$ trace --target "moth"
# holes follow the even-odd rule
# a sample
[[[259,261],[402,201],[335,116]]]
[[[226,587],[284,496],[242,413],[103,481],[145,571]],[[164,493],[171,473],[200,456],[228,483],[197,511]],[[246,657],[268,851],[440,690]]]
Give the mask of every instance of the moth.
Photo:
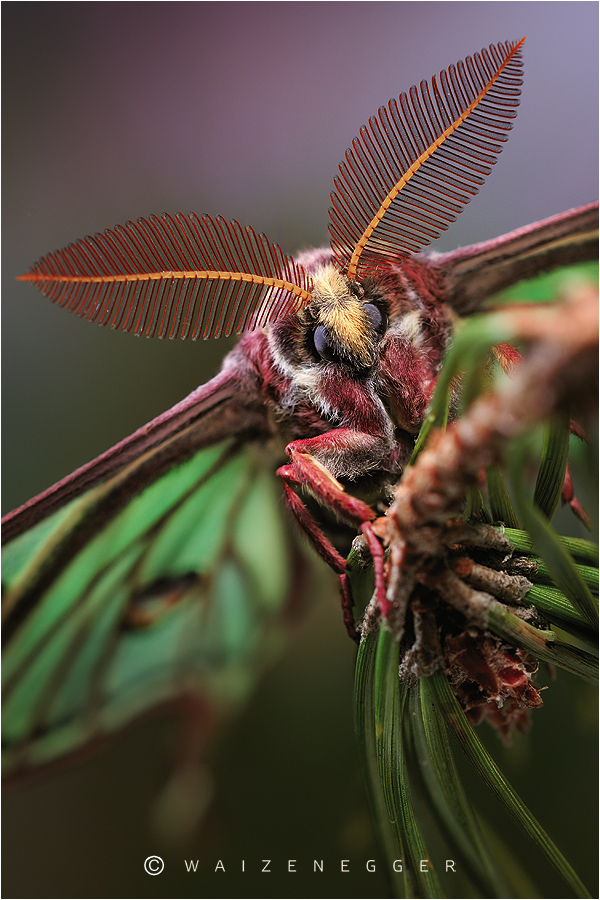
[[[474,314],[496,292],[529,276],[596,256],[597,203],[567,212],[496,239],[444,254],[423,249],[448,227],[489,176],[512,127],[521,94],[523,40],[490,45],[381,107],[353,141],[334,180],[329,221],[330,245],[290,258],[263,236],[233,221],[190,214],[151,216],[78,241],[39,260],[20,280],[32,283],[53,302],[97,324],[150,337],[194,339],[243,334],[216,377],[145,426],[4,518],[3,535],[8,560],[4,603],[5,715],[11,767],[40,763],[122,723],[152,704],[193,689],[187,674],[168,683],[158,670],[149,692],[141,671],[129,672],[125,650],[166,611],[181,610],[179,641],[190,632],[188,616],[206,587],[205,550],[225,528],[214,524],[224,492],[242,489],[223,474],[242,448],[252,445],[273,459],[289,512],[316,551],[337,574],[346,629],[356,637],[345,557],[353,537],[362,533],[376,565],[382,551],[371,522],[384,511],[413,450],[457,316]],[[117,704],[119,678],[127,682],[130,700]],[[115,525],[129,526],[127,537],[116,537]],[[222,477],[210,500],[197,502]],[[157,631],[153,652],[164,646]]]

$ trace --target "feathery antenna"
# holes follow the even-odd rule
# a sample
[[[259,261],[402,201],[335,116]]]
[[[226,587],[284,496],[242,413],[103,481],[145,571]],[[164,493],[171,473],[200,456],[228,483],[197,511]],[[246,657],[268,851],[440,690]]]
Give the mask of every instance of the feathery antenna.
[[[523,40],[493,45],[443,71],[429,83],[424,81],[384,107],[363,127],[340,165],[331,199],[330,220],[331,245],[339,268],[351,279],[378,268],[385,262],[421,249],[448,227],[484,181],[496,160],[516,115],[522,81],[522,48]]]
[[[262,235],[222,218],[164,214],[160,217],[152,216],[78,241],[41,259],[20,280],[31,281],[54,302],[92,321],[139,335],[189,339],[216,337],[260,328],[296,310],[310,300],[311,282],[305,270]]]

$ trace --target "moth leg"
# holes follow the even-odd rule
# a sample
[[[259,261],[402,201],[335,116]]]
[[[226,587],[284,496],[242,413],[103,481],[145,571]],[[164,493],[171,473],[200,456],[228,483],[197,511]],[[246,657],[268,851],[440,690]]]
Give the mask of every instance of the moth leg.
[[[380,544],[370,525],[370,521],[375,518],[375,513],[366,503],[348,493],[324,464],[312,452],[325,456],[336,455],[338,462],[346,450],[351,466],[356,466],[356,454],[367,454],[370,444],[379,442],[376,438],[346,429],[341,429],[314,438],[292,442],[285,448],[291,462],[276,471],[283,481],[285,499],[296,520],[321,557],[337,573],[345,626],[351,638],[357,642],[358,638],[352,611],[353,602],[349,580],[345,574],[346,562],[327,538],[312,517],[293,488],[306,488],[323,506],[332,510],[343,522],[362,529],[374,561],[377,598],[383,612],[387,607],[383,569],[383,552]]]
[[[292,514],[320,556],[334,571],[338,576],[344,574],[346,566],[345,560],[319,528],[299,497],[287,482],[286,477],[280,469],[277,473],[284,479],[283,487],[285,500]]]
[[[375,581],[375,599],[383,617],[387,620],[391,607],[387,598],[384,567],[384,553],[383,548],[373,528],[371,522],[365,522],[361,527],[361,531],[364,536],[373,561],[373,565]]]
[[[567,464],[561,495],[562,503],[569,505],[572,511],[588,530],[593,530],[593,523],[591,518],[574,493],[573,485],[568,465]]]
[[[312,438],[292,442],[285,448],[291,463],[280,468],[277,473],[288,484],[306,488],[323,506],[330,509],[343,521],[351,526],[360,527],[363,522],[372,520],[377,516],[366,503],[346,492],[332,471],[338,470],[351,477],[366,471],[365,461],[370,459],[372,451],[379,452],[382,443],[378,438],[348,429],[337,429]]]
[[[339,553],[318,527],[299,497],[284,479],[283,487],[285,500],[292,514],[322,559],[333,569],[337,576],[344,624],[347,632],[351,639],[358,643],[359,637],[356,628],[353,612],[354,603],[349,581],[345,573],[346,561]]]
[[[325,464],[309,451],[326,455],[336,452],[339,466],[340,452],[349,451],[350,465],[352,464],[352,452],[361,446],[363,438],[368,442],[374,440],[369,436],[343,429],[309,439],[294,441],[285,448],[291,463],[281,467],[276,471],[284,483],[284,494],[291,511],[319,554],[339,574],[345,573],[345,561],[319,528],[293,488],[306,488],[322,506],[333,511],[340,519],[351,526],[360,528],[364,523],[372,520],[377,516],[365,502],[347,493]]]
[[[344,624],[348,635],[356,644],[360,643],[360,636],[357,630],[353,611],[354,603],[349,580],[347,574],[339,574],[337,577],[341,601],[342,611]]]

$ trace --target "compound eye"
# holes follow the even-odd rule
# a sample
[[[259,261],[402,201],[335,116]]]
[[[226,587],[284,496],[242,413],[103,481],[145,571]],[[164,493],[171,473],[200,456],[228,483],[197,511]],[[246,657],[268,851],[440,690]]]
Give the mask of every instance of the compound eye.
[[[370,303],[366,303],[363,308],[368,319],[371,325],[375,331],[380,331],[383,323],[383,317],[381,312],[378,307]]]
[[[313,341],[316,352],[324,359],[330,361],[337,361],[337,355],[328,335],[327,331],[323,325],[318,325],[314,331],[313,336]]]

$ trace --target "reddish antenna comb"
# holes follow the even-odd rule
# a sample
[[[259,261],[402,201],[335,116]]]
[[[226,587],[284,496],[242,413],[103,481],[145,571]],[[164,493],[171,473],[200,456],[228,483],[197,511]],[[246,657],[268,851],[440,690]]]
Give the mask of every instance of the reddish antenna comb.
[[[311,281],[304,269],[261,235],[232,221],[179,214],[173,217],[165,213],[162,217],[151,216],[78,241],[41,259],[20,279],[31,281],[54,302],[92,321],[139,335],[189,339],[215,337],[260,328],[296,310],[310,300]]]
[[[493,45],[443,71],[429,83],[424,81],[384,107],[363,127],[340,165],[331,199],[330,220],[331,245],[338,267],[350,278],[359,277],[398,257],[419,250],[445,230],[483,183],[495,162],[516,114],[522,81],[521,49],[523,40]]]

